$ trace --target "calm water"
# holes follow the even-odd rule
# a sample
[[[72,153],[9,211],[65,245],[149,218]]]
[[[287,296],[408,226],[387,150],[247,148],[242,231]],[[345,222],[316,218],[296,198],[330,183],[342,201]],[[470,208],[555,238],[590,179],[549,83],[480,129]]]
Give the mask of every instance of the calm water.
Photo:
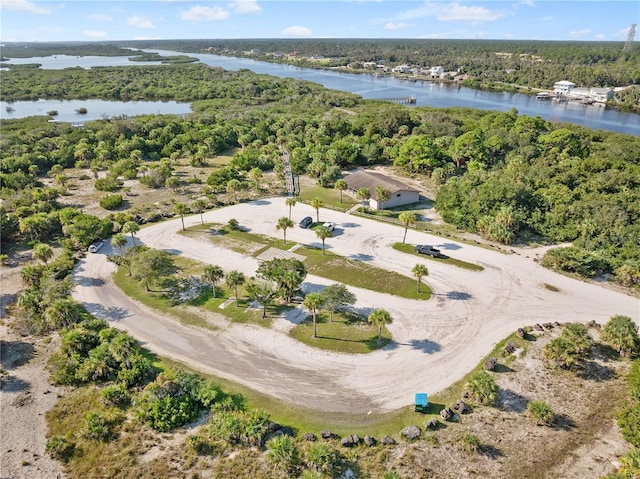
[[[416,106],[449,107],[464,107],[487,110],[507,111],[513,107],[521,114],[541,117],[549,121],[575,123],[595,130],[599,129],[631,134],[640,136],[640,115],[620,112],[595,105],[587,106],[571,103],[556,103],[549,101],[539,101],[533,96],[501,92],[487,92],[456,86],[426,82],[409,82],[386,76],[378,78],[368,74],[352,74],[275,64],[247,59],[205,54],[189,54],[207,65],[220,67],[229,70],[247,69],[259,73],[310,81],[321,84],[327,88],[351,92],[367,99],[398,98],[412,96],[417,98]],[[47,104],[40,113],[28,114],[46,114],[48,110],[57,109],[60,113],[57,119],[67,121],[97,119],[106,116],[130,115],[149,113],[187,113],[191,110],[174,111],[169,102],[136,102],[148,104],[152,110],[133,112],[126,104],[135,102],[105,102],[96,117],[88,117],[93,112],[86,101],[81,101],[82,105],[70,107],[70,119],[62,118],[62,108]],[[43,57],[11,60],[10,63],[40,63],[44,69],[58,69],[72,67],[114,66],[144,64],[157,64],[157,62],[130,62],[127,57],[79,57],[58,55],[54,57]],[[184,54],[179,52],[159,50],[147,50],[169,56]],[[76,115],[75,109],[83,106],[88,109],[88,115]],[[16,110],[11,117],[18,118],[18,103],[34,103],[30,102],[17,102],[11,106]],[[2,102],[1,118],[9,118]]]
[[[150,114],[170,114],[183,115],[192,112],[190,104],[171,101],[164,102],[158,101],[149,102],[145,101],[109,101],[93,99],[89,100],[44,100],[32,101],[0,102],[0,118],[7,119],[46,115],[53,110],[58,111],[58,116],[51,117],[57,121],[70,122],[78,122],[98,120],[122,115],[131,116]],[[86,108],[87,114],[79,114],[75,111],[81,108]],[[7,107],[14,111],[8,112]]]

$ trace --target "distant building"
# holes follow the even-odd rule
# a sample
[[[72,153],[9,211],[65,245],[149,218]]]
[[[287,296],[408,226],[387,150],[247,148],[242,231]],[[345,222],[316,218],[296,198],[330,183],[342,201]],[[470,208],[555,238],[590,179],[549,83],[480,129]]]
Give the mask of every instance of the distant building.
[[[429,73],[432,79],[433,78],[439,78],[443,75],[444,71],[443,67],[441,66],[434,66],[430,68]]]
[[[348,186],[347,192],[357,198],[357,191],[362,188],[367,188],[371,196],[369,204],[372,208],[377,209],[389,208],[417,202],[419,201],[419,190],[411,187],[401,182],[380,173],[364,170],[360,170],[346,176],[345,180]],[[390,193],[390,199],[381,204],[377,201],[375,187],[380,186],[387,188]]]
[[[591,88],[591,97],[594,101],[599,102],[606,102],[614,99],[615,92],[612,88],[608,88]]]
[[[399,65],[393,68],[392,67],[392,72],[397,73],[406,73],[410,72],[411,68],[410,66],[403,64],[404,65]]]
[[[575,84],[571,82],[566,80],[561,80],[563,81],[559,81],[554,84],[554,93],[557,95],[569,95],[571,91],[575,88]]]

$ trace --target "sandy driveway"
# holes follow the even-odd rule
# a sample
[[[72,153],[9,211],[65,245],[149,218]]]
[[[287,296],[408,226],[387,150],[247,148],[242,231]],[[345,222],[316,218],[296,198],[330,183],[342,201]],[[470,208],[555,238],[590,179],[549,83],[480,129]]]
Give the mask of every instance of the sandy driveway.
[[[484,265],[485,271],[473,272],[401,253],[390,248],[393,243],[402,240],[403,228],[329,210],[320,210],[320,221],[336,221],[335,237],[327,240],[327,247],[335,253],[371,263],[412,277],[411,268],[421,260],[429,269],[429,276],[425,278],[435,293],[430,301],[409,300],[350,287],[359,299],[355,307],[365,314],[373,308],[382,307],[390,312],[394,321],[389,327],[394,341],[384,349],[367,355],[346,355],[317,350],[292,340],[286,333],[299,315],[278,319],[271,330],[249,325],[231,325],[222,331],[210,332],[186,327],[127,298],[112,282],[113,264],[106,261],[109,245],[81,262],[75,273],[76,289],[73,296],[96,315],[108,319],[114,326],[126,329],[152,351],[187,362],[197,368],[238,382],[286,401],[320,410],[339,412],[383,412],[412,404],[414,392],[434,393],[447,387],[466,373],[500,340],[520,326],[556,321],[606,322],[614,313],[628,315],[640,324],[640,301],[636,298],[556,274],[517,254],[507,255],[414,231],[408,231],[407,242],[434,244],[452,257]],[[137,235],[147,246],[163,249],[207,263],[217,264],[226,270],[237,269],[252,277],[257,267],[257,259],[179,235],[180,218],[144,228]],[[275,229],[276,219],[289,214],[283,198],[272,198],[215,210],[205,214],[204,221],[226,223],[231,217],[253,232],[279,237],[282,233]],[[287,240],[320,245],[313,231],[296,227],[287,230]],[[292,208],[294,222],[307,215],[315,217],[315,210],[303,203]],[[309,275],[303,287],[308,292],[329,282]],[[198,215],[184,219],[187,226],[201,222]],[[543,282],[559,288],[559,293],[543,287]]]

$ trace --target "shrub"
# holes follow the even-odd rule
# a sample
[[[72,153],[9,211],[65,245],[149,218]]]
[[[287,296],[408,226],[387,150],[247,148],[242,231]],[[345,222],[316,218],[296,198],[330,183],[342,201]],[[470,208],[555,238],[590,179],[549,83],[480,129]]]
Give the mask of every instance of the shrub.
[[[465,433],[462,439],[464,449],[469,452],[477,452],[481,446],[481,442],[479,438],[475,435],[469,433]]]
[[[96,179],[94,183],[94,188],[99,191],[113,191],[119,189],[123,184],[117,177],[111,176],[106,176],[108,177]]]
[[[321,443],[313,443],[307,450],[305,454],[305,462],[309,468],[315,470],[313,471],[328,473],[332,470],[336,457],[336,453],[329,445]]]
[[[527,405],[527,408],[532,417],[536,419],[539,425],[551,425],[553,421],[554,417],[554,413],[544,400],[538,400],[532,402]]]
[[[128,392],[124,386],[119,384],[114,385],[110,385],[103,389],[101,396],[101,403],[107,407],[115,406],[116,407],[125,407],[129,405],[131,401],[131,398]]]
[[[267,442],[267,460],[270,464],[279,469],[288,473],[292,473],[298,466],[300,461],[299,456],[299,451],[294,441],[290,436],[280,435]]]
[[[476,402],[489,405],[494,403],[497,398],[498,387],[493,377],[487,372],[483,371],[476,374],[467,385],[467,388],[470,398]]]
[[[63,462],[68,462],[73,456],[75,452],[75,445],[69,442],[66,438],[58,436],[53,436],[47,441],[45,451],[54,459],[59,460]]]
[[[229,229],[233,231],[238,230],[240,229],[239,224],[239,223],[236,219],[232,218],[228,221],[227,225],[229,228]]]
[[[187,440],[187,444],[189,448],[193,450],[196,454],[201,455],[209,455],[213,453],[214,449],[212,445],[204,438],[198,434],[190,436]]]
[[[89,411],[84,418],[84,425],[78,433],[81,438],[102,441],[109,441],[117,437],[117,432],[116,428],[121,424],[124,418],[119,412],[107,412]]]
[[[640,447],[640,401],[632,401],[618,413],[618,426],[619,426],[623,436],[628,442],[636,447]]]
[[[604,327],[601,334],[601,339],[618,351],[619,353],[632,355],[640,350],[640,337],[638,333],[638,327],[629,316],[616,315],[611,318]]]
[[[114,210],[120,207],[123,203],[123,199],[122,195],[118,194],[109,194],[102,198],[99,202],[100,206],[105,209],[110,210]]]

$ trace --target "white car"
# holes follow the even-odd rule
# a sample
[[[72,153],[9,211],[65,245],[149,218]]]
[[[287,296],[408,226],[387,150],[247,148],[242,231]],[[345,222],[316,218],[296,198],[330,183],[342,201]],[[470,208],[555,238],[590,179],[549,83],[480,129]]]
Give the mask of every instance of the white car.
[[[104,244],[104,242],[102,241],[98,241],[96,242],[95,242],[88,247],[88,251],[91,253],[96,253]]]
[[[335,228],[336,224],[333,222],[324,222],[322,226],[327,228],[331,231],[333,231]]]

